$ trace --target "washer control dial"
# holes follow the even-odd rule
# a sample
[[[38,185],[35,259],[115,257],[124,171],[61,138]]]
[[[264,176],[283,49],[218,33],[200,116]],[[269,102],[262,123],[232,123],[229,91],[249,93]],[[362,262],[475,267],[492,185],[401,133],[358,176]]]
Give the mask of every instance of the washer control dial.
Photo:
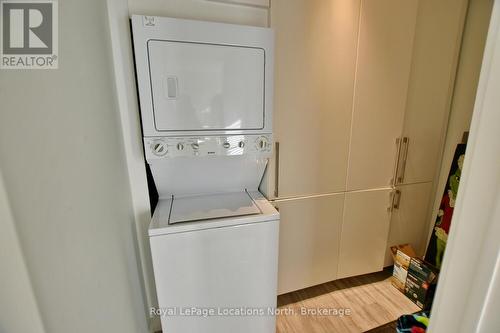
[[[152,137],[144,138],[144,145],[147,161],[166,158],[171,159],[180,157],[213,156],[256,156],[264,158],[268,158],[272,155],[273,142],[273,138],[271,134],[262,134],[240,135],[203,136],[181,137]]]
[[[167,147],[163,141],[154,141],[151,146],[152,151],[154,155],[159,156],[164,156],[168,151]]]
[[[268,146],[268,139],[265,137],[259,137],[257,141],[257,148],[261,150],[265,150]]]

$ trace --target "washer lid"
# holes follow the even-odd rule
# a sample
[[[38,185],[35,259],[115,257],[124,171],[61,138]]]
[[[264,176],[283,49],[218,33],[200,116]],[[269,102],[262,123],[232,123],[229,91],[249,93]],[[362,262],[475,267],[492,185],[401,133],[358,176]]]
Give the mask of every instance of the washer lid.
[[[248,193],[245,190],[244,192],[211,194],[212,195],[204,195],[180,197],[173,197],[172,200],[169,220],[169,224],[220,218],[241,216],[258,214],[262,213]]]
[[[241,225],[264,223],[275,221],[279,221],[279,213],[263,195],[257,191],[245,192],[239,191],[237,192],[227,193],[226,196],[242,196],[242,194],[249,195],[261,213],[246,215],[227,217],[214,218],[181,223],[169,224],[172,206],[172,198],[164,199],[159,200],[154,212],[148,231],[149,236],[156,236],[201,230],[225,227],[233,227]],[[204,195],[201,197],[215,196],[223,198],[217,194],[212,194],[208,195]],[[229,206],[225,200],[224,207],[228,210]]]

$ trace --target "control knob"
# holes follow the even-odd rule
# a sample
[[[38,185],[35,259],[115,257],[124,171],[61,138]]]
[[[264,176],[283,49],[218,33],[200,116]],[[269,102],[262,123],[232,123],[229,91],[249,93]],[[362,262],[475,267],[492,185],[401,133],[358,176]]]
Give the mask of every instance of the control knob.
[[[157,156],[161,156],[165,155],[168,151],[167,148],[164,143],[160,141],[155,141],[157,142],[153,142],[152,147],[151,145],[153,154]]]
[[[198,150],[199,148],[199,144],[197,143],[192,143],[192,145],[191,145],[193,149],[194,150]]]
[[[178,143],[177,145],[177,149],[181,151],[182,150],[184,149],[184,144],[182,143]]]
[[[266,138],[264,137],[260,137],[262,138],[259,138],[257,143],[257,147],[262,150],[266,149],[268,145],[268,142]]]

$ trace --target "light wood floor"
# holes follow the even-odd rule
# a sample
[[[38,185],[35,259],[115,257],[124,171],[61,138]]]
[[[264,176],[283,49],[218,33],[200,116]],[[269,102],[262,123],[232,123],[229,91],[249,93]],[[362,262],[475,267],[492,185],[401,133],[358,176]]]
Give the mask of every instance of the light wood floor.
[[[283,295],[278,297],[278,305],[282,312],[288,310],[288,314],[283,313],[277,316],[277,333],[337,333],[364,332],[396,320],[400,315],[414,313],[420,309],[390,284],[391,269],[383,272],[339,280]],[[334,310],[330,310],[330,315],[301,315],[301,309],[317,309],[315,308],[330,309],[350,309],[350,315],[336,316]]]

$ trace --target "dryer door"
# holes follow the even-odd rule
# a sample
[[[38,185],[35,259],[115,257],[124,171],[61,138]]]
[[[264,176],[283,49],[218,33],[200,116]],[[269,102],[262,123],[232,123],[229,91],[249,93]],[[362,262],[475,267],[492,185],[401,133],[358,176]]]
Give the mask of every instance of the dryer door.
[[[264,107],[265,51],[261,48],[247,47],[201,43],[158,40],[148,40],[149,74],[150,74],[155,128],[159,131],[199,131],[260,129],[264,128]]]

